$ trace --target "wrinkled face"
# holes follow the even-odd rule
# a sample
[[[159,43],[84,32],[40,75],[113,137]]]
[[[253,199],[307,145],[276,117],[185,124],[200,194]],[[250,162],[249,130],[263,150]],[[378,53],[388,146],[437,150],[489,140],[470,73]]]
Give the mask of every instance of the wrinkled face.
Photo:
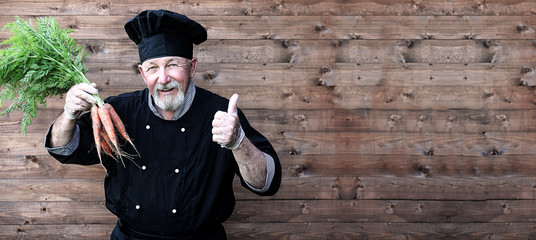
[[[184,95],[189,85],[191,79],[194,77],[197,60],[195,57],[191,60],[180,57],[162,57],[147,60],[138,67],[141,74],[153,98],[155,105],[162,110],[167,111],[177,111],[184,102]]]

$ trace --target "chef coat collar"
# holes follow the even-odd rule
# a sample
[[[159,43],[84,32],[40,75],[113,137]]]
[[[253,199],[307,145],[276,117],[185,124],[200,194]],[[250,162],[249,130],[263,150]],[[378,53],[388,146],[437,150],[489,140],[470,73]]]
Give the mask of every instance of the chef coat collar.
[[[188,111],[192,104],[195,96],[196,90],[195,85],[194,85],[192,80],[190,80],[190,83],[187,92],[185,93],[185,97],[183,105],[176,111],[172,119],[170,119],[174,121],[179,119]],[[157,116],[162,119],[164,119],[164,117],[159,113],[154,105],[152,97],[152,96],[149,92],[148,97],[148,103],[149,107],[153,113]]]

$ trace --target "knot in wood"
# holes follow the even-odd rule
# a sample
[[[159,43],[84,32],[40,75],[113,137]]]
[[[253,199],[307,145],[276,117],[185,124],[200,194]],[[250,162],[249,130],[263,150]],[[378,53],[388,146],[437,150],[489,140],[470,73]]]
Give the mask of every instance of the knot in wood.
[[[290,44],[291,44],[290,40],[286,39],[288,40],[283,40],[281,43],[281,44],[283,48],[289,48]]]
[[[395,205],[396,204],[391,203],[387,206],[387,210],[386,208],[385,213],[390,215],[394,213]]]
[[[493,90],[485,90],[484,96],[486,97],[484,98],[492,98],[495,94]]]
[[[413,40],[409,40],[407,39],[403,41],[403,46],[404,46],[409,49],[410,47],[411,49],[414,45],[414,41]]]
[[[418,122],[430,121],[428,120],[430,120],[430,116],[426,115],[419,115],[418,118]]]
[[[282,9],[284,6],[285,5],[281,2],[274,2],[270,7],[273,9]]]
[[[486,7],[484,2],[483,0],[481,1],[476,1],[472,6],[473,9],[478,10],[482,10]]]
[[[526,31],[530,28],[528,26],[521,24],[519,25],[517,25],[516,28],[517,31],[522,32]]]
[[[286,92],[284,93],[283,94],[283,98],[289,98],[293,96],[293,93],[291,92]]]
[[[100,4],[100,8],[104,10],[108,9],[110,7],[110,3],[108,2],[104,3],[102,3]]]
[[[507,215],[512,213],[512,211],[509,207],[507,203],[505,203],[502,205],[503,211],[503,213]]]
[[[327,67],[323,66],[325,67],[321,67],[321,73],[324,74],[328,73],[332,71],[332,68],[331,67]]]
[[[411,90],[404,90],[402,94],[404,97],[409,98],[413,98],[413,94]]]
[[[331,42],[331,46],[335,48],[337,48],[341,46],[342,44],[343,43],[339,40],[332,40]]]
[[[307,120],[307,117],[306,116],[302,114],[297,114],[299,115],[295,115],[294,117],[297,121],[302,122]]]
[[[423,39],[427,40],[432,39],[433,39],[433,35],[429,34],[424,34],[423,37]]]
[[[304,214],[308,214],[312,211],[305,205],[307,204],[303,203],[301,205],[302,213]]]
[[[493,40],[487,40],[483,42],[484,46],[484,47],[488,48],[495,47],[498,45],[497,41]]]
[[[416,10],[423,9],[424,7],[424,5],[418,1],[413,0],[411,6],[410,4],[410,9]]]
[[[39,161],[39,159],[34,155],[26,155],[25,158],[26,160],[30,160],[31,162],[38,163]]]
[[[500,121],[502,122],[507,121],[508,121],[508,119],[507,115],[503,114],[498,114],[500,115],[496,115],[495,118]]]
[[[308,104],[309,102],[310,104],[310,100],[306,97],[301,97],[300,100],[301,101]]]
[[[293,166],[288,169],[291,170],[292,175],[295,176],[299,177],[303,175],[306,167],[304,164],[297,164]]]
[[[522,74],[526,74],[532,72],[533,70],[532,68],[528,67],[523,67],[521,70],[521,72]]]
[[[401,119],[402,117],[402,116],[397,114],[393,114],[389,117],[389,121],[395,122]]]
[[[293,170],[297,173],[303,173],[303,172],[305,168],[306,167],[302,164],[298,164],[294,166],[293,165],[292,170]]]
[[[418,168],[418,169],[421,174],[421,176],[426,177],[431,177],[431,175],[432,167],[428,165],[422,166],[421,164]]]
[[[101,48],[100,44],[96,43],[88,42],[86,44],[86,49],[87,49],[92,53],[96,53],[100,52]]]
[[[242,9],[242,13],[244,16],[248,16],[252,14],[253,10],[251,9],[244,9],[243,11]]]
[[[316,24],[314,28],[316,32],[320,32],[327,31],[328,29],[328,27],[322,24]]]
[[[207,81],[213,81],[216,77],[216,73],[212,71],[207,71],[204,75],[204,80]]]
[[[496,149],[492,149],[490,150],[489,150],[488,154],[491,155],[501,155],[501,153]]]

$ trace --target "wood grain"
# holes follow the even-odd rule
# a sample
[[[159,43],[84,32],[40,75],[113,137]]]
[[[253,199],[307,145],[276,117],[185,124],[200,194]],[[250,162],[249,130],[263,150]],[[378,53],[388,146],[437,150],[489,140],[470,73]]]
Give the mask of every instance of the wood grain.
[[[447,39],[451,40],[470,39],[534,39],[536,32],[536,16],[529,15],[523,16],[358,16],[352,15],[346,16],[206,16],[188,16],[204,26],[208,32],[209,39],[224,39],[228,40],[237,39],[249,40],[262,39],[286,39],[290,40],[309,39],[339,39],[343,40],[356,39],[431,39],[440,40]],[[101,16],[97,18],[90,16],[59,16],[55,17],[62,28],[69,28],[76,30],[70,35],[77,39],[84,39],[129,40],[123,26],[130,18],[130,16]],[[0,25],[3,26],[15,20],[10,16],[0,17]],[[35,19],[36,15],[18,15],[24,19]],[[6,38],[10,35],[5,31],[0,36],[0,38]]]
[[[440,0],[414,1],[408,0],[397,1],[391,0],[364,0],[345,2],[347,1],[330,1],[326,0],[309,2],[300,0],[283,1],[285,2],[269,0],[242,1],[228,0],[224,2],[212,0],[204,1],[183,1],[172,4],[164,0],[148,2],[136,0],[98,2],[100,1],[71,1],[67,2],[55,0],[44,2],[37,2],[31,1],[6,1],[1,9],[0,14],[5,15],[29,14],[38,15],[93,15],[97,16],[116,15],[134,15],[145,9],[156,9],[163,8],[189,15],[222,15],[226,16],[241,15],[286,15],[290,16],[303,15],[389,15],[397,16],[414,15],[448,16],[452,15],[461,16],[488,15],[492,16],[501,15],[527,15],[534,14],[535,2],[528,0],[510,0],[504,1],[498,0],[478,1],[466,0],[453,2]]]
[[[147,87],[137,71],[138,49],[124,32],[123,24],[143,9],[168,9],[185,14],[205,26],[209,40],[195,48],[194,54],[199,60],[194,84],[226,97],[239,93],[239,105],[251,124],[271,141],[281,160],[283,178],[280,191],[275,196],[259,197],[242,187],[236,176],[233,184],[237,203],[234,213],[225,224],[229,240],[318,239],[535,239],[536,165],[534,161],[536,138],[536,69],[536,2],[531,0],[404,0],[310,1],[296,0],[156,1],[0,0],[0,27],[20,16],[28,20],[43,16],[56,16],[60,26],[74,29],[72,35],[87,52],[88,79],[97,84],[102,98]],[[100,165],[82,166],[59,163],[49,155],[43,145],[46,130],[62,110],[65,98],[58,96],[49,99],[46,109],[40,108],[25,138],[20,131],[21,112],[0,115],[0,239],[108,239],[117,219],[105,208],[103,188],[105,172]],[[8,39],[9,31],[1,29],[0,40]],[[3,102],[0,111],[10,103]]]

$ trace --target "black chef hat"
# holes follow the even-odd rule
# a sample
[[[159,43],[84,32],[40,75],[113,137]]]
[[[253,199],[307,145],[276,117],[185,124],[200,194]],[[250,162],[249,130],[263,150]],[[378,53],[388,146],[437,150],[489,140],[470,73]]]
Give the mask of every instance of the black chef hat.
[[[207,39],[207,32],[200,24],[183,15],[173,12],[165,10],[145,10],[137,15],[126,23],[124,27],[130,39],[134,41],[138,46],[140,60],[142,63],[147,59],[169,56],[178,56],[190,59],[193,57],[193,44],[197,45],[203,42]]]

